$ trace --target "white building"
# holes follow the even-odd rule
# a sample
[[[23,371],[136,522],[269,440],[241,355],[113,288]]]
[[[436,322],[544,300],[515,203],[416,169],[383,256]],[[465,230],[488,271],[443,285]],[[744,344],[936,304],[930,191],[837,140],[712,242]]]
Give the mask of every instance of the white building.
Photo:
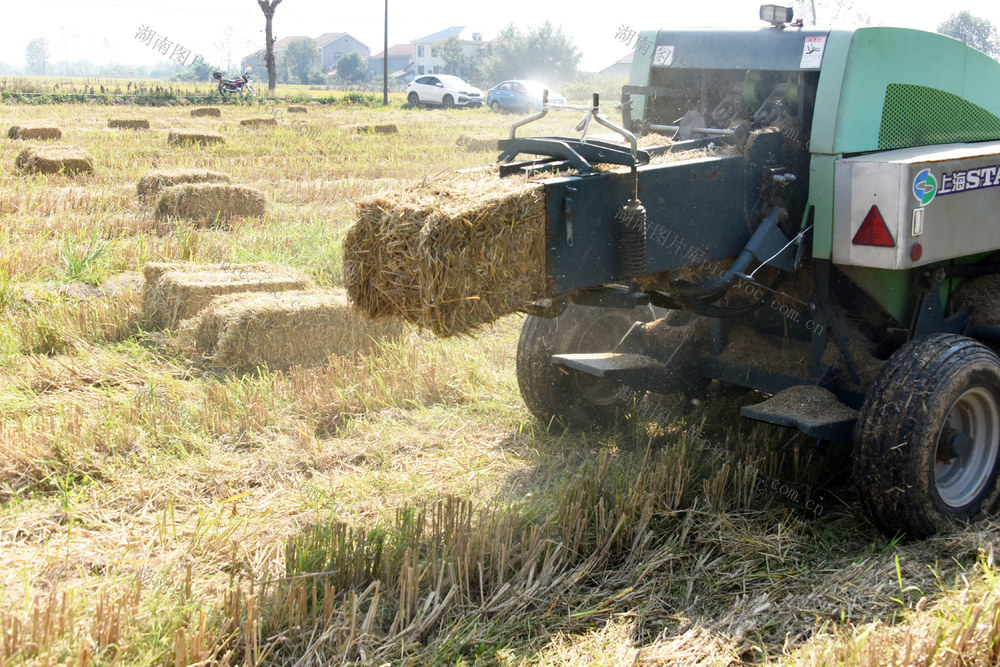
[[[422,38],[411,41],[415,48],[414,62],[416,75],[443,73],[446,63],[441,56],[441,49],[450,36],[457,36],[466,55],[472,56],[489,43],[482,39],[481,33],[473,32],[469,28],[462,26],[453,26]]]

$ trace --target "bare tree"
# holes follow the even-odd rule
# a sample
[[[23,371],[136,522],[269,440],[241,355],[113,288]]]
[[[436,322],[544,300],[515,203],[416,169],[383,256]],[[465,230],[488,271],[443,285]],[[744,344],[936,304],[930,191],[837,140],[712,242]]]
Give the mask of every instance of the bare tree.
[[[274,46],[275,40],[273,36],[273,30],[272,26],[275,9],[283,0],[257,0],[258,4],[265,16],[265,37],[266,43],[265,62],[268,75],[268,92],[273,94],[276,86],[276,64],[274,52]]]

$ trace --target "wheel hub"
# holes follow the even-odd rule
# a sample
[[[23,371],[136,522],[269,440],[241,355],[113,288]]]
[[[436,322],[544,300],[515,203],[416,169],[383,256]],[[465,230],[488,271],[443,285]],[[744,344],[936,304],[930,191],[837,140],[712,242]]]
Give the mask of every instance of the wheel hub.
[[[987,483],[996,462],[998,446],[1000,442],[1000,409],[994,396],[984,388],[973,388],[962,394],[952,407],[939,435],[934,472],[935,483],[940,497],[949,507],[960,508],[972,502]]]

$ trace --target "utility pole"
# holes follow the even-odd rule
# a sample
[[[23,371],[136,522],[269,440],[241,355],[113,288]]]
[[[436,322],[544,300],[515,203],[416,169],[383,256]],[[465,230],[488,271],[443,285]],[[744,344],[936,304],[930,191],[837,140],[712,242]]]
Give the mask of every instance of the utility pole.
[[[384,44],[383,57],[383,106],[388,106],[388,27],[388,0],[385,0]]]

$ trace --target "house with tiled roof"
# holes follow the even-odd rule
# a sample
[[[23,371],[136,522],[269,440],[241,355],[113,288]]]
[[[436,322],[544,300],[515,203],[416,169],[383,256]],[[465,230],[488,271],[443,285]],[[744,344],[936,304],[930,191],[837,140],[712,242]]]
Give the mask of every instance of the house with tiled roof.
[[[314,38],[320,53],[320,59],[315,68],[327,72],[335,70],[338,61],[341,57],[353,51],[357,51],[362,58],[367,60],[370,54],[370,48],[366,45],[345,32],[326,32]],[[266,67],[264,61],[264,49],[244,57],[241,62],[241,69],[249,64],[255,71],[266,72]],[[280,61],[280,54],[293,40],[303,37],[303,35],[285,37],[276,41],[274,47],[276,61]]]
[[[397,44],[390,47],[388,51],[388,70],[390,78],[403,79],[411,79],[414,72],[413,61],[416,48],[413,43],[408,44]],[[376,76],[382,76],[384,69],[385,52],[381,52],[368,58],[367,63],[372,74]]]
[[[443,72],[446,64],[441,55],[441,48],[450,37],[455,36],[459,39],[465,53],[470,56],[487,46],[488,42],[483,40],[482,34],[464,26],[453,26],[427,36],[411,41],[415,48],[414,63],[416,76]]]

